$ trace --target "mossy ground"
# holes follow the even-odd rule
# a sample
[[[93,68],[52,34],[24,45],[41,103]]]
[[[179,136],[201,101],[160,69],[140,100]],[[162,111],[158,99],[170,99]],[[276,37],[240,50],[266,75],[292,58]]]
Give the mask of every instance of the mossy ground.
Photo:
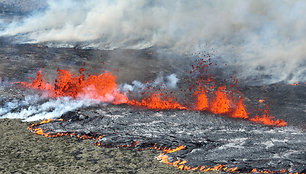
[[[0,173],[85,173],[147,173],[197,173],[199,172],[185,171],[181,171],[171,166],[161,163],[154,158],[160,153],[155,151],[139,151],[127,149],[109,148],[103,148],[93,145],[92,140],[79,140],[75,138],[66,137],[52,138],[47,138],[34,134],[26,129],[28,123],[23,123],[19,120],[0,119]]]

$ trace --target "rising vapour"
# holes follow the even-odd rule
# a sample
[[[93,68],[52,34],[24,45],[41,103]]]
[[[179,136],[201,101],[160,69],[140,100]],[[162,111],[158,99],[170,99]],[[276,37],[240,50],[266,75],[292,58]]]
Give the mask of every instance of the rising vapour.
[[[1,36],[22,36],[24,42],[44,42],[62,44],[76,44],[103,49],[126,48],[142,49],[152,46],[180,54],[191,54],[205,51],[213,54],[215,58],[221,60],[230,67],[234,67],[239,79],[246,79],[257,80],[262,78],[264,83],[273,83],[283,81],[291,83],[298,81],[306,81],[306,32],[306,24],[304,18],[306,14],[306,2],[302,0],[273,0],[269,1],[259,0],[216,0],[212,1],[196,0],[185,1],[179,0],[158,1],[144,0],[76,0],[65,0],[61,1],[49,0],[47,10],[36,12],[21,21],[14,21],[1,32]]]
[[[0,109],[0,118],[21,119],[24,121],[35,121],[45,119],[51,119],[58,118],[67,112],[75,110],[79,108],[86,107],[93,105],[98,103],[98,101],[91,100],[86,98],[73,99],[68,97],[62,97],[55,99],[50,99],[46,98],[36,95],[30,95],[21,100],[16,100],[5,103]]]
[[[126,84],[128,83],[122,84],[119,86],[120,90],[125,93],[134,92],[138,92],[140,93],[145,91],[149,89],[149,88],[153,88],[170,89],[175,89],[179,80],[176,76],[176,74],[173,74],[169,75],[164,78],[163,76],[159,75],[156,79],[151,82],[143,83],[139,81],[136,80],[131,83],[133,84]]]

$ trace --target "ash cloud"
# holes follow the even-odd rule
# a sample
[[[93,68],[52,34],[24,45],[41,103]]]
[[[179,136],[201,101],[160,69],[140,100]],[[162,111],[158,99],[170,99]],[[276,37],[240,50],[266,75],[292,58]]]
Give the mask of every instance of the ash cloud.
[[[201,0],[181,1],[171,0],[167,1],[127,0],[121,1],[103,0],[74,1],[70,0],[56,1],[49,0],[46,10],[35,13],[21,21],[12,22],[9,26],[0,33],[3,36],[22,36],[22,42],[69,44],[75,44],[102,49],[129,48],[138,49],[154,47],[184,55],[200,52],[208,52],[214,55],[215,59],[221,60],[236,70],[238,78],[244,80],[257,79],[258,83],[274,83],[284,81],[290,83],[298,81],[306,81],[306,49],[306,25],[304,18],[306,11],[306,2],[302,0],[273,0],[269,1],[259,0],[244,1],[240,0],[226,0],[205,1]]]

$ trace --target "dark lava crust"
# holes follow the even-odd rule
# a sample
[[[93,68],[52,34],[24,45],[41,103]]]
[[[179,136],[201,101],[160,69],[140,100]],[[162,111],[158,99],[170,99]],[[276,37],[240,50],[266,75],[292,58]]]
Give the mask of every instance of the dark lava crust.
[[[306,153],[305,149],[306,139],[306,133],[294,127],[272,127],[251,123],[248,121],[233,119],[203,112],[185,111],[153,111],[134,108],[124,105],[116,106],[110,105],[99,106],[86,108],[64,114],[62,118],[66,120],[65,122],[52,122],[38,126],[48,132],[54,133],[61,132],[74,132],[82,134],[91,134],[106,135],[100,140],[101,146],[114,147],[131,144],[136,141],[141,141],[136,147],[140,149],[150,147],[156,143],[161,146],[174,148],[180,145],[186,145],[185,149],[168,155],[175,160],[180,159],[188,160],[188,165],[195,166],[201,165],[210,166],[214,166],[218,164],[225,164],[232,167],[237,166],[240,171],[249,171],[255,168],[265,170],[277,171],[283,169],[290,169],[290,171],[300,172],[305,169],[306,159]]]
[[[301,172],[306,170],[306,92],[306,84],[294,86],[283,84],[275,84],[266,86],[239,86],[240,90],[243,94],[249,111],[255,113],[258,106],[263,105],[258,103],[258,99],[264,99],[277,119],[283,119],[288,123],[288,127],[273,127],[255,124],[245,120],[235,119],[220,115],[214,115],[206,112],[188,111],[160,111],[148,110],[122,105],[110,105],[104,104],[85,107],[65,114],[61,116],[66,122],[53,122],[37,126],[53,133],[62,132],[74,132],[82,134],[102,134],[106,136],[100,142],[105,146],[117,146],[131,143],[135,141],[141,141],[135,148],[142,148],[149,147],[156,143],[161,146],[174,148],[180,145],[185,145],[186,149],[170,154],[173,159],[183,159],[188,160],[188,165],[196,166],[200,165],[213,166],[217,164],[225,164],[229,166],[237,166],[240,171],[248,171],[254,168],[265,170],[274,170],[287,169],[291,172]],[[2,108],[9,101],[22,101],[27,94],[32,93],[9,83],[16,81],[28,81],[28,77],[33,77],[36,71],[42,67],[51,80],[55,76],[57,67],[66,68],[77,72],[85,61],[88,71],[98,72],[105,67],[119,69],[118,79],[119,83],[130,82],[134,80],[152,80],[162,71],[166,74],[174,72],[179,75],[185,70],[180,70],[181,64],[187,64],[183,62],[176,63],[175,59],[156,58],[157,53],[147,54],[153,50],[115,50],[111,51],[89,50],[82,50],[70,48],[49,48],[36,45],[15,45],[1,41],[0,56],[0,75],[1,79],[0,90],[0,103]],[[44,104],[49,99],[41,99],[31,105],[21,105],[8,112],[19,113],[21,109]]]

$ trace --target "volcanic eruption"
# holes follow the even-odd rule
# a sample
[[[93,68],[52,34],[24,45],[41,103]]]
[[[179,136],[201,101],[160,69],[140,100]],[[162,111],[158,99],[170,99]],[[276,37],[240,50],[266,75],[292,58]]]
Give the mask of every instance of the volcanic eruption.
[[[0,118],[20,119],[29,122],[28,129],[36,134],[52,138],[68,136],[82,140],[89,139],[97,146],[102,148],[115,147],[141,151],[148,150],[156,150],[161,152],[156,158],[161,162],[181,170],[234,172],[266,173],[305,173],[306,119],[305,115],[306,89],[305,53],[303,47],[305,43],[305,21],[300,18],[306,11],[304,2],[300,1],[265,2],[261,1],[201,1],[193,0],[189,2],[177,1],[149,1],[139,0],[115,1],[91,0],[87,2],[70,0],[59,2],[50,0],[46,3],[40,3],[35,12],[22,12],[20,19],[10,16],[0,21],[1,51],[0,75],[7,79],[4,83],[0,77],[0,90],[4,91],[1,99]]]

